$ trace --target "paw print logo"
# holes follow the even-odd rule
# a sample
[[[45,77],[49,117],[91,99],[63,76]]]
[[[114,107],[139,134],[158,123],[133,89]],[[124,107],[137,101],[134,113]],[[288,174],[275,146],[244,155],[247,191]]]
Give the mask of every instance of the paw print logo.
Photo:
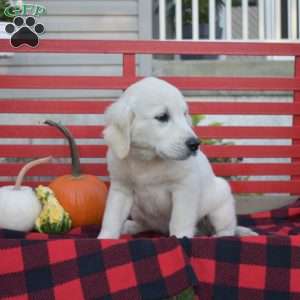
[[[11,35],[11,45],[14,47],[18,47],[22,45],[27,45],[31,47],[36,47],[39,42],[39,35],[43,33],[45,29],[43,24],[37,23],[36,25],[36,21],[34,17],[30,16],[25,18],[18,16],[14,18],[13,23],[6,24],[5,31]]]

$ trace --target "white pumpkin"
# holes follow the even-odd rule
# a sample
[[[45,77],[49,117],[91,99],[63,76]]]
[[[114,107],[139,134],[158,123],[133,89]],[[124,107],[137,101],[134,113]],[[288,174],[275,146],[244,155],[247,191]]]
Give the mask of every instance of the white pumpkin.
[[[21,186],[22,181],[26,173],[33,167],[43,163],[49,162],[52,158],[50,157],[40,159],[36,160],[29,163],[24,166],[18,175],[15,186],[5,186],[0,188],[0,228],[22,231],[30,231],[34,226],[36,218],[38,217],[41,211],[41,206],[40,202],[37,198],[32,188],[27,186]]]

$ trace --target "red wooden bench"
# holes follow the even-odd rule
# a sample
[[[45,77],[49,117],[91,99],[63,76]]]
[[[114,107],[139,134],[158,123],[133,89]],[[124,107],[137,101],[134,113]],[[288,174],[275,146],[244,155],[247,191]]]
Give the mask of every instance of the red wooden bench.
[[[194,102],[190,103],[190,114],[277,115],[289,115],[293,117],[292,127],[271,127],[241,126],[202,126],[195,129],[202,138],[291,139],[293,144],[289,146],[226,146],[222,145],[210,146],[203,146],[203,151],[210,157],[241,157],[274,158],[283,157],[292,159],[290,163],[254,163],[250,164],[242,163],[214,163],[215,172],[220,176],[243,175],[291,175],[291,181],[236,181],[230,182],[235,193],[289,193],[296,194],[300,192],[300,185],[298,181],[300,173],[300,143],[300,46],[296,44],[270,43],[176,42],[140,41],[65,41],[43,40],[39,47],[35,49],[24,47],[13,49],[7,40],[0,43],[0,51],[11,52],[54,53],[119,53],[123,55],[123,76],[32,76],[0,75],[0,88],[11,89],[125,89],[132,83],[139,79],[136,73],[136,54],[193,54],[269,56],[274,55],[284,55],[295,56],[295,74],[291,78],[267,77],[257,78],[233,77],[168,77],[164,78],[182,90],[284,91],[293,91],[294,95],[292,103],[224,103]],[[111,101],[87,100],[64,100],[48,101],[44,99],[36,99],[30,100],[0,99],[0,112],[6,114],[14,113],[27,114],[87,114],[102,113]],[[0,153],[2,158],[26,158],[43,156],[51,154],[57,157],[69,157],[68,150],[66,146],[57,146],[0,144]],[[0,127],[0,138],[41,138],[62,138],[54,129],[40,124],[7,126],[3,123]],[[32,176],[56,176],[69,172],[69,166],[57,163],[51,166],[47,165],[37,168],[28,174]],[[101,130],[100,126],[69,126],[76,138],[99,139]],[[105,157],[106,146],[81,145],[80,154],[82,158],[99,157]],[[9,163],[1,161],[0,176],[15,176],[20,167],[20,163]],[[85,164],[82,169],[87,172],[103,176],[107,175],[105,164]],[[29,180],[28,185],[36,185],[36,182]],[[9,182],[0,182],[1,186]]]
[[[295,56],[295,76],[281,78],[276,76],[251,78],[239,77],[163,77],[182,90],[279,91],[293,91],[293,103],[223,102],[189,102],[190,114],[271,115],[288,115],[292,117],[292,125],[287,127],[269,126],[198,126],[195,130],[202,138],[271,139],[290,139],[292,145],[205,145],[201,148],[210,157],[234,158],[239,157],[264,158],[290,158],[290,162],[284,163],[273,162],[267,163],[215,163],[213,167],[219,176],[246,175],[289,175],[289,180],[264,180],[230,181],[234,193],[286,193],[297,195],[300,191],[300,45],[295,43],[181,42],[137,41],[84,41],[42,40],[38,48],[21,47],[17,49],[12,48],[7,40],[0,41],[0,52],[61,53],[104,54],[123,54],[123,72],[121,76],[42,76],[0,75],[0,89],[125,89],[139,78],[136,73],[136,57],[140,54],[196,54],[258,56]],[[189,284],[197,285],[190,277],[191,272],[186,278],[181,249],[173,238],[163,240],[160,245],[155,239],[150,246],[148,241],[132,242],[129,251],[147,249],[145,257],[154,255],[149,249],[155,248],[160,268],[155,269],[156,262],[149,259],[147,264],[127,263],[124,240],[99,242],[93,238],[98,232],[99,228],[89,235],[79,228],[58,242],[32,232],[25,236],[29,239],[42,239],[34,244],[24,241],[25,235],[0,231],[0,298],[14,296],[24,299],[29,295],[39,299],[50,299],[54,295],[60,300],[73,290],[80,300],[88,295],[97,298],[112,292],[112,299],[137,299],[142,295],[147,299],[153,299],[159,295],[172,295]],[[287,299],[289,292],[298,300],[300,296],[299,281],[300,272],[299,263],[300,238],[281,238],[260,236],[238,240],[226,239],[217,242],[212,239],[195,239],[181,243],[200,284],[196,287],[205,300],[215,294],[215,299],[276,299]],[[16,159],[51,156],[58,158],[70,157],[68,146],[54,144],[49,145],[21,143],[13,144],[14,139],[62,139],[61,135],[54,128],[39,124],[21,125],[11,125],[0,123],[0,186],[10,184],[23,164]],[[86,99],[55,99],[0,99],[0,121],[3,114],[84,114],[88,120],[90,114],[102,114],[112,100]],[[105,158],[106,146],[100,143],[102,126],[80,125],[68,126],[76,139],[97,140],[97,144],[80,144],[80,158]],[[61,269],[66,274],[64,280],[58,276],[52,283],[38,288],[22,273],[29,263],[29,268],[51,266],[52,276],[56,276],[57,267],[65,261],[71,264]],[[48,183],[37,178],[41,176],[53,177],[70,172],[70,165],[58,161],[52,164],[40,166],[32,170],[24,184],[34,186]],[[101,246],[101,255],[109,261],[105,277],[102,273],[90,275],[81,262],[87,262],[91,252]],[[105,163],[83,163],[82,171],[104,177],[108,175]],[[163,283],[144,284],[156,272],[165,278]],[[297,216],[300,208],[295,207],[284,212],[284,216]],[[264,261],[271,250],[274,261],[281,261],[278,266]],[[31,251],[44,254],[47,259],[36,256],[36,262],[29,259]],[[75,280],[74,269],[79,268],[83,279]],[[145,273],[148,268],[152,270],[140,282],[138,272]],[[277,291],[278,282],[285,282],[285,287]],[[259,214],[258,219],[268,217],[273,213]],[[115,272],[113,258],[121,265]],[[86,241],[77,242],[76,237],[87,237]],[[237,260],[236,251],[243,251],[243,255]],[[76,257],[79,261],[75,268],[72,264]],[[279,233],[287,233],[287,229],[278,229]],[[21,287],[13,288],[17,279]],[[110,287],[104,288],[104,277]],[[2,139],[13,139],[13,141],[4,143]],[[91,265],[97,267],[97,257]],[[238,290],[240,296],[231,297]],[[293,251],[292,257],[285,251]],[[45,273],[36,273],[42,278]],[[282,267],[288,261],[291,265]],[[263,284],[258,280],[265,278]],[[250,274],[256,274],[254,279]],[[133,289],[137,284],[139,289]]]

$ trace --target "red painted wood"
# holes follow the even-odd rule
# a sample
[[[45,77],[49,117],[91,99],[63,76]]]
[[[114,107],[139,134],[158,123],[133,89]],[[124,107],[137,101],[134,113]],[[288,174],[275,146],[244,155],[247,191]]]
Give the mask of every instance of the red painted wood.
[[[29,180],[25,180],[22,184],[22,186],[29,186],[33,188],[35,188],[40,185],[48,186],[51,181],[49,180],[38,179],[36,180],[31,179]],[[0,187],[5,186],[14,185],[14,181],[0,181]],[[107,186],[109,187],[110,184],[108,179],[104,177],[98,176],[106,185]]]
[[[275,163],[265,164],[251,163],[253,164],[243,163],[238,164],[230,163],[216,163],[218,164],[213,164],[213,168],[218,176],[256,175],[300,175],[300,163],[288,164],[283,163],[281,164]],[[32,169],[32,171],[28,173],[28,176],[57,176],[70,173],[71,172],[70,168],[71,168],[70,164],[53,163],[40,166],[37,168]],[[106,164],[100,163],[91,163],[89,164],[82,164],[82,171],[86,173],[103,176],[108,176]],[[17,163],[1,163],[0,176],[13,176],[17,175],[23,164]]]
[[[182,90],[195,90],[199,89],[208,90],[252,90],[259,90],[263,91],[270,90],[300,90],[300,78],[298,79],[283,77],[285,78],[275,77],[264,77],[260,78],[240,77],[178,77],[162,77],[162,79],[166,80],[177,87]]]
[[[112,102],[111,100],[107,100],[103,101],[83,99],[77,100],[56,100],[48,99],[30,100],[0,99],[0,113],[36,113],[59,114],[92,114],[103,113],[105,110]],[[300,115],[300,103],[250,103],[206,102],[188,102],[191,114],[238,114],[277,115]]]
[[[57,40],[43,39],[37,48],[24,47],[16,48],[11,47],[9,40],[1,40],[0,47],[0,51],[7,52],[59,53],[125,53],[166,54],[193,54],[224,55],[260,55],[264,56],[275,55],[280,55],[289,56],[300,55],[300,45],[297,43],[276,43],[272,42],[268,43],[250,42],[211,42],[201,41],[197,42],[191,41],[136,41],[119,40],[117,41],[107,40]]]
[[[195,42],[121,41],[57,41],[43,40],[38,48],[34,49],[23,47],[19,49],[11,48],[8,41],[4,40],[0,45],[0,51],[22,52],[87,53],[120,53],[124,55],[123,77],[83,76],[24,76],[0,75],[0,88],[67,89],[87,88],[92,89],[125,89],[129,85],[139,79],[135,72],[135,54],[140,53],[200,54],[259,55],[300,55],[300,44],[262,43]],[[298,56],[295,66],[295,78],[258,78],[172,77],[163,78],[183,90],[281,90],[294,91],[295,99],[295,104],[287,103],[190,103],[191,112],[195,114],[249,114],[294,115],[293,127],[234,127],[230,126],[218,127],[197,127],[196,132],[203,138],[293,138],[294,146],[218,146],[201,146],[209,156],[228,157],[242,156],[257,157],[291,157],[299,159],[300,123],[300,79],[299,75],[300,65]],[[20,104],[15,101],[10,103],[4,100],[0,102],[0,113],[60,113],[75,114],[102,113],[110,102],[102,103],[92,100],[72,100],[69,104],[64,101],[49,102],[26,101]],[[246,164],[215,164],[214,168],[219,175],[274,175],[289,174],[298,179],[300,162],[295,163]],[[49,155],[48,150],[56,157],[69,157],[68,147],[64,145],[28,145],[24,146],[0,145],[0,154],[4,157],[28,157]],[[280,192],[300,193],[300,181],[282,182],[254,182],[231,182],[234,192]],[[0,126],[0,138],[63,138],[58,132],[46,126],[7,126]],[[31,176],[57,176],[70,171],[70,165],[64,164],[50,164],[32,170]],[[76,138],[87,138],[100,139],[103,126],[69,126]],[[92,145],[80,145],[80,157],[100,157],[105,155],[106,146]],[[107,175],[106,164],[83,164],[83,168],[90,173],[101,175]],[[0,175],[16,174],[23,164],[19,163],[10,164],[2,163],[0,169]]]
[[[0,88],[28,89],[123,89],[127,88],[130,84],[134,83],[137,79],[130,78],[103,76],[56,76],[16,75],[0,75]]]
[[[50,155],[54,157],[70,157],[69,146],[65,145],[0,145],[0,157],[13,158],[21,158],[44,157]],[[107,151],[107,145],[78,145],[79,154],[81,158],[99,158],[105,156]]]
[[[234,193],[289,193],[300,194],[300,181],[231,181],[230,184]],[[44,185],[48,185],[50,181],[40,180],[36,181],[32,181],[25,180],[23,185],[29,186],[36,187],[40,184]],[[0,186],[9,185],[13,185],[13,181],[0,181]],[[106,181],[108,179],[102,178],[103,181]]]
[[[238,193],[287,193],[300,194],[300,181],[232,181],[230,182],[233,192]]]
[[[245,145],[241,146],[206,145],[202,145],[201,150],[210,158],[216,158],[214,157],[225,158],[248,157],[255,158],[300,158],[300,145],[292,146],[249,146]],[[0,157],[15,158],[13,157],[22,158],[41,157],[51,155],[55,157],[69,157],[69,147],[66,145],[0,145]],[[93,158],[105,156],[107,149],[107,145],[78,145],[81,158],[95,157]]]
[[[211,138],[256,138],[261,139],[265,138],[274,139],[282,139],[287,138],[300,137],[300,126],[296,127],[283,127],[273,126],[265,127],[259,126],[255,127],[239,126],[200,126],[193,129],[198,134],[200,138],[204,139]]]
[[[200,137],[205,139],[210,138],[267,138],[274,139],[300,138],[300,126],[296,127],[279,127],[275,126],[269,127],[264,127],[256,126],[258,127],[232,126],[200,126],[193,129]],[[62,135],[53,128],[47,126],[31,125],[0,125],[0,138],[62,138]],[[85,126],[79,125],[77,126],[67,126],[76,138],[100,138],[102,135],[103,126],[95,126],[97,125]]]
[[[202,145],[201,150],[209,157],[229,158],[240,157],[263,158],[286,158],[295,157],[300,158],[300,145],[296,146],[269,146],[265,145],[261,146],[249,145],[241,145],[243,146],[235,145]]]
[[[31,179],[29,180],[25,180],[22,184],[22,186],[29,186],[33,188],[35,188],[39,185],[41,185],[48,186],[51,181],[49,180],[45,180],[41,179],[35,180]],[[14,181],[0,181],[0,187],[4,186],[13,185],[14,185]],[[105,177],[98,176],[106,185],[108,188],[110,185],[110,184],[109,180]]]
[[[30,170],[27,174],[27,176],[58,176],[72,173],[71,172],[71,164],[52,163],[50,164],[44,164]],[[89,164],[81,164],[81,170],[83,174],[90,174],[100,176],[108,176],[107,165],[103,163],[91,163]],[[16,176],[21,169],[25,165],[22,163],[2,163],[0,170],[0,176]]]
[[[292,146],[249,146],[245,145],[241,146],[206,145],[202,145],[201,150],[210,158],[233,158],[240,157],[263,158],[288,158],[292,157],[296,158],[300,158],[300,145]],[[13,157],[22,158],[41,157],[49,155],[56,157],[69,157],[69,147],[66,145],[0,145],[0,157],[15,158]],[[107,149],[107,145],[78,145],[80,156],[84,158],[93,157],[102,157],[106,155]]]
[[[62,100],[24,100],[4,99],[0,101],[0,113],[31,113],[64,114],[99,114],[103,113],[108,106],[113,102],[111,101],[106,101],[74,100],[70,101]]]
[[[22,186],[29,186],[33,188],[37,187],[38,185],[42,185],[46,186],[49,185],[50,181],[49,180],[47,181],[43,180],[35,181],[31,181],[27,180],[22,183]],[[15,182],[13,181],[0,181],[0,187],[6,186],[10,186],[14,185]]]
[[[253,114],[254,115],[300,115],[300,103],[295,104],[291,103],[245,103],[237,102],[239,103],[217,102],[189,102],[190,114],[231,114],[236,115],[242,114],[249,115]],[[192,101],[197,101],[196,99]]]
[[[135,78],[136,76],[136,58],[135,54],[124,54],[123,57],[123,76],[127,78]]]
[[[32,180],[25,180],[24,182],[23,180],[22,186],[28,186],[34,188],[35,188],[39,185],[41,185],[48,186],[50,182],[49,180],[40,180],[36,181]],[[9,181],[5,180],[7,181],[0,181],[0,187],[7,186],[11,186],[15,184],[15,182],[13,181]]]
[[[53,128],[49,126],[43,125],[15,125],[17,126],[11,125],[0,125],[0,138],[63,138],[62,134]],[[96,139],[101,137],[102,135],[103,126],[90,125],[92,126],[66,126],[72,133],[75,138],[87,138],[87,139],[91,138]]]
[[[289,164],[285,163],[216,163],[212,165],[214,170],[218,176],[222,176],[253,175],[300,175],[300,163]]]
[[[300,78],[300,56],[296,56],[295,58],[294,69],[295,67],[294,74],[295,78]],[[295,91],[294,93],[293,100],[296,105],[300,104],[300,91]],[[298,115],[293,117],[293,126],[300,126],[300,116]],[[292,141],[293,145],[300,145],[300,141],[299,136],[297,139],[293,139]],[[295,158],[291,161],[295,162],[299,162],[300,160],[299,158]],[[300,179],[300,176],[293,176],[292,179]]]
[[[131,84],[142,78],[139,77],[130,77],[126,78],[120,77],[98,76],[59,76],[7,75],[0,75],[0,88],[29,89],[125,89]],[[273,77],[275,78],[267,77],[260,78],[222,77],[161,77],[182,90],[195,90],[199,89],[210,90],[260,90],[264,91],[269,90],[300,90],[300,79]]]

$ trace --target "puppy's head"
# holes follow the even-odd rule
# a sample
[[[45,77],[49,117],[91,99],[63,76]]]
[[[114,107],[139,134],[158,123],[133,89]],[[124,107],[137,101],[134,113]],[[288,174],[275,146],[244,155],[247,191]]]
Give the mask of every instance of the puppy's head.
[[[196,153],[199,143],[197,137],[191,128],[191,120],[188,114],[188,109],[183,97],[179,90],[165,81],[150,77],[142,80],[129,87],[118,101],[113,104],[106,112],[106,127],[104,131],[104,138],[113,151],[120,159],[124,159],[129,153],[142,159],[152,159],[156,157],[167,159],[183,160]]]

